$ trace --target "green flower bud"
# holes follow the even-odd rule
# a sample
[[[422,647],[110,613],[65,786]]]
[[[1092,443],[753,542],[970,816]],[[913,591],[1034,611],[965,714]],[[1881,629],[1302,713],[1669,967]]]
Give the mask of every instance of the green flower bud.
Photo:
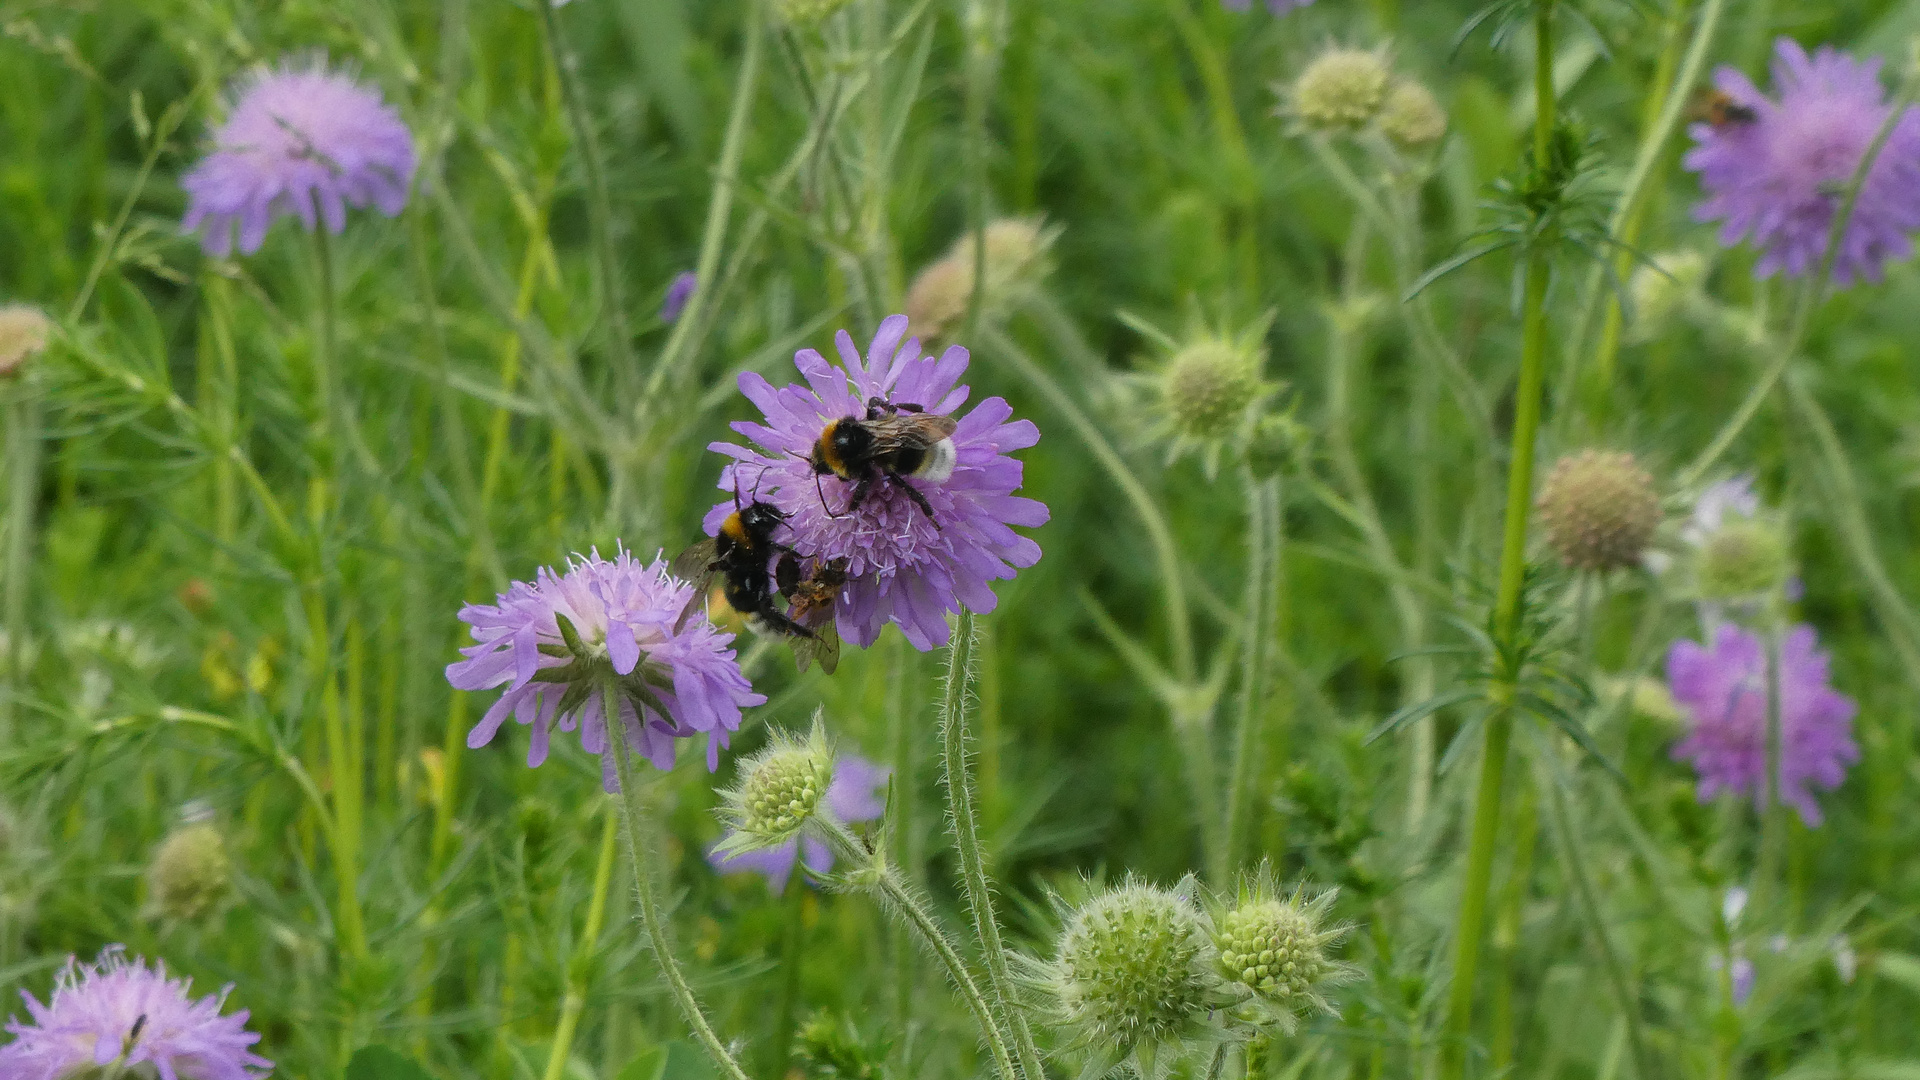
[[[1162,402],[1179,435],[1199,441],[1218,441],[1235,434],[1250,405],[1265,391],[1260,376],[1260,356],[1226,339],[1208,336],[1183,346],[1166,365],[1161,380]]]
[[[1636,268],[1629,282],[1629,295],[1632,307],[1631,339],[1641,342],[1656,338],[1670,327],[1677,316],[1696,300],[1709,268],[1705,256],[1696,251],[1676,251],[1654,256],[1649,264]]]
[[[1566,564],[1580,570],[1603,571],[1631,566],[1639,561],[1661,520],[1662,510],[1653,479],[1629,454],[1588,450],[1559,460],[1543,486],[1537,503],[1548,543]]]
[[[1267,414],[1259,418],[1247,443],[1246,460],[1248,467],[1255,477],[1264,480],[1280,474],[1291,464],[1297,451],[1307,442],[1308,431],[1290,415]]]
[[[777,19],[790,25],[803,27],[817,26],[851,4],[851,0],[774,0],[773,7]]]
[[[1224,915],[1216,941],[1223,976],[1262,997],[1281,1002],[1304,999],[1329,968],[1316,922],[1300,905],[1269,899],[1241,905]]]
[[[1364,127],[1379,114],[1386,99],[1392,76],[1384,57],[1378,51],[1333,46],[1309,63],[1286,92],[1291,104],[1291,113],[1310,129],[1326,131],[1353,131]]]
[[[1378,121],[1381,132],[1403,150],[1420,150],[1438,142],[1445,135],[1448,125],[1447,115],[1430,90],[1422,84],[1411,80],[1398,80],[1394,84],[1381,108]]]
[[[231,887],[232,868],[220,830],[209,821],[197,821],[179,827],[166,838],[156,851],[148,871],[148,905],[151,912],[168,921],[187,922],[196,921],[211,912],[227,895]]]
[[[1787,539],[1777,525],[1765,519],[1731,517],[1717,530],[1706,538],[1699,554],[1698,579],[1701,593],[1706,599],[1724,600],[1745,599],[1766,594],[1782,587],[1791,575],[1791,560]]]
[[[774,847],[795,837],[815,815],[831,781],[834,758],[818,720],[808,738],[802,740],[784,732],[776,733],[768,746],[742,764],[737,785],[723,794],[722,812],[733,833],[719,848],[726,852]]]
[[[1058,941],[1051,982],[1061,1023],[1097,1052],[1114,1050],[1124,1054],[1190,1038],[1219,1000],[1219,980],[1213,969],[1213,949],[1203,928],[1202,914],[1184,892],[1132,881],[1087,903],[1073,913]]]
[[[986,283],[983,315],[1000,318],[1048,273],[1048,252],[1058,233],[1038,217],[1000,219],[988,224],[984,230]],[[947,340],[958,327],[974,298],[976,237],[970,232],[963,234],[942,258],[926,266],[910,285],[903,308],[914,331],[927,341]]]

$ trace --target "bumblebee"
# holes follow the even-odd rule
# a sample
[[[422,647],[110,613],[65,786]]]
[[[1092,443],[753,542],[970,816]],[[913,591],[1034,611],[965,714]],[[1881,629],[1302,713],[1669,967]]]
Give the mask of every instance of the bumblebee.
[[[1759,119],[1755,108],[1737,103],[1727,92],[1716,89],[1706,89],[1697,94],[1689,110],[1689,118],[1702,122],[1717,130],[1750,124]]]
[[[791,552],[783,553],[775,567],[775,579],[779,592],[788,602],[786,614],[789,619],[814,632],[811,638],[794,637],[791,642],[799,670],[805,671],[812,661],[818,660],[824,672],[832,675],[839,659],[840,643],[833,619],[833,606],[847,579],[847,559],[839,558],[823,563],[815,559],[804,573],[800,560]]]
[[[921,405],[889,402],[877,397],[869,399],[865,417],[851,416],[830,421],[816,441],[809,460],[817,479],[830,474],[854,485],[848,505],[840,514],[827,507],[829,515],[837,517],[857,511],[880,480],[890,482],[906,493],[937,527],[941,527],[923,493],[904,481],[911,477],[939,484],[951,476],[957,462],[957,450],[951,437],[958,423],[951,417],[926,413]],[[827,506],[823,491],[822,506]]]
[[[691,613],[705,604],[709,586],[715,574],[725,575],[724,596],[728,604],[758,628],[789,636],[814,638],[814,632],[791,618],[774,603],[774,580],[769,568],[776,555],[791,556],[791,549],[773,540],[774,533],[785,524],[787,514],[770,504],[754,500],[741,507],[736,493],[736,510],[722,522],[718,535],[690,546],[673,561],[671,574],[694,584],[694,596],[676,622],[676,629],[683,626]]]

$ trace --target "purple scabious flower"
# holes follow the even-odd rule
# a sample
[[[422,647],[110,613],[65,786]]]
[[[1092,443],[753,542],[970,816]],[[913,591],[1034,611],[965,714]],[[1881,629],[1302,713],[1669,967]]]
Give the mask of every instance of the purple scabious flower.
[[[180,181],[190,198],[183,231],[200,233],[206,252],[223,257],[231,251],[237,226],[241,253],[258,251],[273,220],[291,213],[311,232],[321,223],[335,235],[344,229],[346,207],[372,205],[391,218],[404,208],[417,162],[411,132],[376,90],[363,87],[348,75],[329,70],[321,57],[298,68],[285,61],[276,69],[257,71],[239,83],[228,118],[215,135],[213,150]]]
[[[458,617],[471,625],[476,644],[460,650],[468,658],[447,666],[447,679],[457,689],[475,691],[506,685],[507,689],[468,734],[469,748],[487,745],[509,715],[533,728],[527,764],[536,768],[547,758],[551,729],[579,730],[583,749],[600,756],[606,790],[618,790],[615,759],[609,751],[602,690],[611,680],[619,683],[621,723],[629,745],[662,770],[673,767],[677,739],[707,734],[709,768],[717,767],[718,753],[741,723],[743,708],[766,702],[750,686],[730,645],[734,637],[702,617],[680,618],[694,596],[693,586],[670,575],[664,558],[645,565],[623,549],[609,562],[594,552],[571,560],[563,573],[542,567],[533,583],[513,582],[493,605],[466,605]]]
[[[1826,250],[1829,232],[1842,195],[1890,112],[1876,59],[1857,61],[1824,45],[1810,57],[1798,43],[1783,37],[1776,43],[1773,75],[1778,101],[1763,95],[1745,75],[1729,67],[1718,70],[1714,82],[1739,113],[1719,123],[1695,123],[1689,130],[1696,143],[1683,160],[1687,168],[1698,173],[1708,197],[1694,209],[1696,221],[1721,221],[1720,241],[1729,247],[1748,237],[1763,252],[1755,272],[1763,278],[1779,271],[1796,278],[1816,271]],[[1910,108],[1903,113],[1868,172],[1834,260],[1833,277],[1843,285],[1859,277],[1878,281],[1885,261],[1905,258],[1913,248],[1908,234],[1920,226],[1920,113]]]
[[[797,861],[815,877],[827,873],[835,861],[828,845],[811,835],[802,835],[782,845],[724,853],[719,849],[726,843],[726,835],[708,849],[707,860],[717,870],[724,873],[751,872],[762,874],[772,894],[782,894]],[[852,753],[842,753],[834,761],[833,774],[823,798],[823,806],[838,822],[851,823],[878,819],[885,811],[884,791],[891,770]]]
[[[1292,10],[1310,5],[1314,0],[1265,0],[1266,6],[1271,13],[1277,16],[1286,14]],[[1222,4],[1226,9],[1243,13],[1251,8],[1251,0],[1222,0]]]
[[[1674,758],[1691,762],[1700,777],[1698,796],[1704,803],[1722,791],[1751,796],[1760,807],[1766,793],[1768,705],[1766,645],[1760,636],[1729,622],[1714,628],[1710,647],[1685,639],[1675,643],[1668,656],[1667,672],[1672,694],[1689,715],[1693,731],[1673,749]],[[1819,825],[1823,816],[1810,788],[1835,788],[1842,782],[1846,766],[1860,757],[1850,731],[1857,704],[1829,686],[1829,657],[1818,648],[1813,627],[1801,625],[1792,628],[1781,643],[1779,663],[1780,754],[1778,788],[1780,799],[1797,810],[1808,827]]]
[[[662,322],[670,324],[676,322],[682,314],[698,283],[698,276],[692,271],[684,271],[674,278],[663,300],[659,315]]]
[[[928,414],[953,414],[968,399],[969,387],[956,384],[970,362],[967,349],[952,345],[937,359],[922,354],[918,338],[907,337],[908,318],[898,314],[883,321],[863,360],[848,332],[837,334],[838,365],[809,348],[796,353],[795,363],[806,382],[777,389],[756,372],[741,373],[738,382],[743,394],[766,415],[766,423],[736,422],[732,426],[755,446],[713,442],[709,448],[735,459],[722,473],[719,486],[731,496],[708,512],[704,530],[712,536],[735,507],[733,493],[749,491],[788,514],[783,540],[802,555],[826,562],[846,558],[848,579],[835,602],[839,635],[865,648],[891,620],[915,647],[926,652],[950,638],[946,614],[966,608],[989,613],[998,603],[990,584],[1038,561],[1042,549],[1012,526],[1039,527],[1050,517],[1045,504],[1012,494],[1022,485],[1022,463],[1007,454],[1033,445],[1040,435],[1031,421],[1008,422],[1013,410],[1003,398],[990,397],[956,420],[956,467],[943,483],[903,478],[925,497],[939,523],[938,527],[894,482],[876,484],[858,511],[846,512],[853,484],[814,473],[808,458],[819,435],[832,420],[865,416],[869,399],[922,406]]]
[[[118,945],[105,949],[94,963],[84,964],[69,956],[46,1005],[22,990],[31,1023],[10,1019],[5,1029],[15,1040],[0,1050],[0,1076],[8,1080],[59,1080],[120,1064],[120,1075],[168,1080],[256,1080],[271,1073],[273,1064],[248,1050],[261,1036],[245,1029],[248,1010],[221,1015],[229,988],[196,1000],[189,998],[190,979],[168,979],[163,963],[149,967],[144,959],[128,960]]]

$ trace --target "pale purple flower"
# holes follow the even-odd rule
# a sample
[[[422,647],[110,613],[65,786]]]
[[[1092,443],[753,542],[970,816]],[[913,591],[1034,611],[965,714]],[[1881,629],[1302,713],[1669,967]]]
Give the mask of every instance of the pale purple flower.
[[[1741,474],[1706,487],[1696,500],[1693,514],[1682,530],[1682,538],[1691,545],[1698,547],[1721,528],[1731,515],[1750,520],[1760,514],[1760,500],[1754,489],[1754,477],[1750,474]]]
[[[1683,159],[1687,168],[1698,173],[1708,197],[1693,212],[1698,221],[1721,221],[1720,241],[1729,247],[1747,238],[1763,252],[1755,271],[1762,278],[1779,271],[1798,278],[1816,271],[1826,250],[1829,232],[1844,191],[1891,110],[1879,77],[1880,60],[1858,61],[1825,45],[1810,57],[1798,43],[1783,37],[1777,41],[1772,71],[1778,101],[1763,95],[1744,74],[1724,66],[1716,74],[1716,87],[1749,116],[1733,116],[1718,124],[1697,123],[1689,130],[1696,144]],[[1912,247],[1909,234],[1920,226],[1920,113],[1910,108],[1901,116],[1866,176],[1834,261],[1833,276],[1842,285],[1860,277],[1879,280],[1884,262],[1907,257]]]
[[[1292,10],[1310,5],[1314,0],[1265,0],[1266,7],[1273,15],[1283,15]],[[1239,12],[1248,11],[1251,6],[1251,0],[1222,0],[1222,4],[1226,9]]]
[[[1732,1003],[1737,1007],[1745,1005],[1753,993],[1757,980],[1757,971],[1752,961],[1743,955],[1735,954],[1732,959],[1729,974]]]
[[[1768,710],[1766,645],[1760,636],[1729,622],[1713,629],[1711,648],[1686,639],[1673,644],[1666,669],[1672,694],[1689,715],[1693,730],[1673,751],[1674,758],[1691,762],[1700,777],[1698,796],[1704,803],[1723,790],[1750,796],[1763,807],[1768,750]],[[1856,703],[1829,687],[1829,662],[1809,625],[1793,627],[1781,643],[1779,665],[1780,756],[1778,786],[1780,800],[1796,809],[1809,827],[1820,824],[1822,815],[1811,788],[1836,788],[1843,780],[1846,766],[1860,757],[1851,732]]]
[[[1031,421],[1008,422],[1013,409],[999,396],[986,399],[962,417],[952,436],[958,463],[944,483],[906,478],[929,502],[938,526],[895,483],[877,483],[859,510],[848,513],[852,484],[814,473],[808,460],[815,442],[830,420],[865,416],[869,399],[922,406],[929,414],[954,414],[967,399],[969,387],[956,384],[970,362],[967,349],[952,345],[937,359],[922,354],[918,338],[907,337],[908,319],[898,314],[883,321],[863,361],[849,333],[837,334],[838,366],[810,348],[796,353],[795,363],[806,382],[777,389],[756,372],[741,373],[739,388],[766,415],[766,423],[736,422],[732,426],[756,445],[713,443],[709,448],[735,459],[722,473],[719,486],[730,495],[707,514],[704,527],[710,536],[733,510],[736,491],[773,504],[789,516],[780,539],[806,558],[847,560],[848,581],[838,597],[835,614],[839,636],[863,647],[875,641],[886,622],[892,621],[923,652],[949,640],[948,614],[964,606],[976,612],[989,612],[998,604],[990,584],[1038,561],[1041,548],[1011,526],[1040,526],[1050,517],[1045,504],[1013,494],[1022,484],[1022,463],[1007,454],[1036,444],[1040,433]]]
[[[241,253],[258,251],[273,220],[291,213],[311,232],[321,224],[337,235],[345,226],[346,207],[374,206],[389,217],[398,215],[406,203],[417,160],[410,132],[398,114],[379,94],[316,58],[298,67],[284,60],[277,69],[256,71],[239,83],[228,118],[215,135],[213,150],[180,181],[190,199],[182,230],[201,233],[204,250],[218,257],[230,253],[237,226]]]
[[[619,682],[622,725],[630,746],[662,770],[672,768],[678,738],[707,734],[709,768],[717,767],[718,753],[740,725],[743,708],[765,703],[741,672],[730,634],[718,629],[697,611],[682,624],[681,616],[694,596],[693,586],[672,576],[662,558],[645,565],[623,549],[609,562],[594,552],[571,560],[563,573],[541,567],[534,583],[513,582],[493,605],[467,605],[458,617],[472,626],[476,644],[460,650],[468,659],[448,665],[447,678],[457,689],[475,691],[506,685],[507,689],[468,734],[469,748],[488,744],[509,715],[532,728],[528,765],[538,767],[547,757],[551,730],[579,731],[583,748],[601,757],[604,787],[611,792],[619,788],[603,710],[603,688],[610,679]],[[560,626],[564,617],[577,642],[570,645]]]
[[[676,322],[682,314],[698,283],[698,276],[693,271],[685,271],[676,276],[670,285],[662,304],[659,315],[662,322],[670,324]]]
[[[772,894],[782,894],[797,860],[814,877],[830,871],[835,859],[826,844],[812,835],[802,835],[780,845],[725,854],[720,850],[728,838],[724,836],[707,850],[708,863],[723,873],[754,872],[763,875]],[[891,771],[850,752],[838,755],[823,802],[826,811],[843,824],[879,819],[885,811],[884,791]]]
[[[190,979],[168,979],[163,963],[149,967],[144,959],[127,960],[121,945],[105,949],[94,963],[85,964],[70,956],[46,1004],[22,990],[30,1022],[10,1019],[5,1029],[15,1040],[0,1049],[0,1078],[7,1080],[57,1080],[119,1063],[124,1077],[157,1076],[159,1080],[253,1080],[271,1074],[273,1063],[248,1050],[261,1036],[245,1029],[248,1010],[221,1015],[229,988],[196,1000],[189,998]]]

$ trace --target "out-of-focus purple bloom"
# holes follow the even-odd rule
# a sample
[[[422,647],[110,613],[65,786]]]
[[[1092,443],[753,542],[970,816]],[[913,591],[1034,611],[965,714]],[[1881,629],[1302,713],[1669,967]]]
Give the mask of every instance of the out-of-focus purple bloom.
[[[1709,536],[1720,530],[1730,516],[1750,519],[1758,516],[1760,509],[1759,497],[1754,490],[1754,477],[1750,474],[1742,474],[1709,486],[1697,498],[1691,519],[1682,530],[1682,537],[1693,546],[1701,546]]]
[[[722,873],[757,872],[764,876],[772,893],[782,894],[797,859],[812,875],[822,875],[832,868],[834,857],[825,843],[808,834],[782,845],[723,854],[719,850],[726,837],[708,849],[708,862]],[[839,754],[822,804],[837,821],[849,823],[878,819],[885,811],[884,790],[891,770],[851,753]]]
[[[448,681],[458,689],[476,691],[505,685],[507,689],[469,733],[468,747],[486,746],[509,715],[533,728],[527,764],[538,767],[547,757],[551,729],[579,730],[583,748],[601,757],[604,787],[617,791],[617,775],[604,717],[602,688],[610,678],[621,684],[621,723],[630,745],[660,769],[672,768],[678,738],[707,734],[709,768],[717,767],[718,753],[741,723],[742,708],[765,703],[740,670],[730,635],[697,615],[676,626],[695,590],[671,575],[663,558],[644,565],[623,549],[611,562],[594,553],[571,560],[563,573],[542,567],[533,583],[513,582],[493,605],[467,605],[458,617],[472,626],[476,644],[461,650],[467,658],[447,667]],[[559,624],[564,617],[578,642],[570,646]]]
[[[1265,0],[1266,7],[1273,15],[1283,15],[1295,9],[1307,6],[1314,0]],[[1250,10],[1252,0],[1222,0],[1223,7],[1229,10],[1241,12]]]
[[[405,206],[417,162],[411,134],[397,112],[376,91],[362,86],[349,76],[329,70],[321,58],[298,68],[284,61],[277,69],[259,71],[240,82],[228,119],[215,136],[213,149],[181,182],[190,199],[183,230],[201,233],[204,250],[219,257],[230,253],[238,227],[240,252],[256,252],[275,218],[292,213],[311,232],[321,223],[336,235],[344,229],[346,208],[372,205],[388,216],[396,216]]]
[[[245,1029],[248,1010],[221,1015],[229,989],[195,1000],[189,998],[190,979],[169,979],[162,963],[149,968],[144,959],[127,960],[121,946],[111,946],[89,965],[70,957],[45,1005],[22,990],[31,1023],[10,1019],[4,1029],[16,1039],[0,1050],[0,1076],[8,1080],[58,1080],[119,1064],[122,1076],[156,1076],[161,1080],[253,1080],[271,1074],[273,1063],[248,1050],[261,1036]]]
[[[877,483],[859,510],[846,513],[853,484],[813,473],[808,457],[823,429],[834,419],[865,416],[869,399],[922,406],[930,414],[952,414],[968,399],[969,387],[956,384],[970,362],[967,349],[952,345],[937,359],[923,354],[902,314],[883,321],[863,360],[849,333],[836,336],[838,366],[810,348],[796,353],[795,362],[806,382],[777,389],[756,372],[740,374],[739,388],[766,415],[765,423],[737,422],[732,426],[756,445],[713,443],[709,448],[735,459],[722,473],[719,486],[730,495],[707,514],[704,529],[712,536],[734,508],[734,492],[749,492],[789,514],[782,540],[801,554],[825,562],[845,558],[849,577],[835,604],[838,633],[865,648],[889,620],[922,652],[948,641],[947,615],[964,605],[975,612],[990,612],[998,603],[990,584],[1036,562],[1042,550],[1011,526],[1037,527],[1049,519],[1045,504],[1013,494],[1022,484],[1022,464],[1007,453],[1035,445],[1040,433],[1031,421],[1008,422],[1013,410],[1003,398],[990,397],[956,420],[956,468],[944,482],[904,479],[924,495],[939,523],[938,527],[895,483]]]
[[[1708,197],[1694,209],[1697,221],[1721,221],[1720,241],[1729,247],[1748,237],[1763,253],[1755,272],[1764,278],[1780,270],[1796,278],[1816,271],[1826,250],[1829,232],[1844,191],[1890,112],[1876,59],[1857,61],[1824,45],[1810,57],[1798,43],[1783,37],[1776,44],[1772,74],[1779,101],[1763,95],[1745,75],[1729,67],[1716,72],[1716,85],[1743,114],[1717,124],[1697,123],[1689,130],[1696,144],[1685,157],[1686,168],[1698,172]],[[1833,278],[1844,285],[1859,276],[1878,281],[1885,261],[1905,258],[1911,251],[1910,233],[1920,226],[1920,113],[1910,108],[1899,119],[1866,176],[1834,261]]]
[[[1700,777],[1699,798],[1706,802],[1723,790],[1753,797],[1758,807],[1766,795],[1767,734],[1766,646],[1761,637],[1734,624],[1725,622],[1715,628],[1711,648],[1686,639],[1673,644],[1666,664],[1673,697],[1686,709],[1693,726],[1690,735],[1674,748],[1674,758],[1691,762]],[[1781,739],[1778,798],[1796,809],[1808,826],[1818,826],[1823,816],[1810,788],[1836,788],[1843,780],[1846,766],[1860,757],[1850,731],[1856,703],[1830,688],[1828,656],[1818,649],[1813,628],[1803,625],[1794,627],[1781,643],[1779,666]]]
[[[1757,979],[1757,971],[1752,961],[1745,956],[1736,954],[1732,960],[1729,973],[1732,1002],[1736,1007],[1744,1005],[1752,995]]]
[[[660,310],[660,317],[663,322],[671,324],[677,321],[683,312],[698,283],[698,276],[692,271],[684,271],[675,277],[668,290]]]

